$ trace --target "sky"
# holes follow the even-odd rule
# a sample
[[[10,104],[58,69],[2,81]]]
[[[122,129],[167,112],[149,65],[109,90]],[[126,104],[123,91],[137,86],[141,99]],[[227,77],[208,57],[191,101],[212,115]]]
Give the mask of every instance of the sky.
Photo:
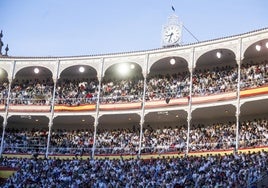
[[[268,0],[175,0],[137,0],[133,1],[127,0],[99,0],[95,1],[91,0],[0,0],[0,30],[3,30],[3,37],[4,47],[8,44],[10,56],[31,56],[35,57],[52,56],[73,56],[106,54],[147,50],[161,48],[161,40],[162,28],[167,22],[169,16],[175,13],[178,16],[184,27],[182,31],[182,44],[187,44],[197,42],[193,35],[200,41],[210,40],[244,33],[268,27],[268,14],[267,10],[268,4]],[[171,7],[172,5],[175,9],[174,13]]]

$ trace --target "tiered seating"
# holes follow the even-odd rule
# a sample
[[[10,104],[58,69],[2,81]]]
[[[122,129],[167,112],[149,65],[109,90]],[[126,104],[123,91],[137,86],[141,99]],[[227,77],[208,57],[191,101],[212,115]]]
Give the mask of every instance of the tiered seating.
[[[113,159],[115,160],[103,159],[89,160],[69,159],[12,159],[2,158],[0,162],[0,166],[16,167],[20,169],[10,177],[2,186],[3,188],[14,187],[247,187],[251,186],[265,175],[267,174],[268,158],[267,152],[263,151],[256,153],[243,153],[221,156],[221,155],[197,157],[191,156],[180,158],[162,158],[145,160],[137,159]]]
[[[235,123],[230,122],[228,123],[200,124],[190,126],[190,132],[189,151],[209,151],[233,149],[235,145],[236,139],[235,131],[236,127]],[[153,128],[149,126],[144,127],[142,141],[141,153],[156,153],[179,152],[185,152],[187,139],[187,127],[183,124],[182,126],[172,127]],[[109,130],[106,129],[98,130],[96,138],[96,154],[128,154],[137,155],[139,148],[139,127]],[[85,154],[90,155],[93,144],[93,130],[65,130],[58,129],[52,131],[50,143],[50,154],[84,155]],[[7,129],[6,132],[4,148],[4,153],[26,153],[31,154],[36,152],[44,154],[46,149],[48,130],[38,129],[29,130],[25,129],[20,130],[16,129]],[[257,119],[241,122],[239,129],[239,148],[246,148],[262,146],[268,146],[268,120],[264,118],[262,119]]]
[[[201,96],[215,94],[219,94],[225,92],[236,91],[238,75],[237,74],[237,67],[227,66],[222,67],[217,67],[209,69],[198,69],[193,72],[193,96]],[[147,83],[146,100],[162,100],[167,98],[177,98],[189,96],[190,76],[189,72],[181,72],[183,73],[148,76]],[[88,104],[95,103],[97,98],[98,82],[96,78],[88,79],[79,79],[73,80],[65,78],[67,79],[61,79],[57,82],[55,104],[73,105]],[[100,101],[102,103],[111,103],[134,102],[141,101],[143,93],[143,78],[135,77],[134,78],[118,80],[106,78],[102,79]],[[51,79],[43,80],[34,79],[36,80],[16,80],[12,82],[11,97],[11,104],[50,104],[52,98],[53,88],[53,82]],[[241,69],[241,80],[240,85],[241,89],[246,89],[265,85],[268,81],[268,65],[267,60],[263,62],[259,63],[242,64]],[[0,96],[2,100],[7,97],[8,85],[7,81],[3,81],[0,88]]]

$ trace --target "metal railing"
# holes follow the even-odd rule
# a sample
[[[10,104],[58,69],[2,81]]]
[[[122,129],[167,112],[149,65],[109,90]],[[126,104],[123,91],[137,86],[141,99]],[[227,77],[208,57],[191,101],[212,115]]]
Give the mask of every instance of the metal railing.
[[[195,144],[190,143],[189,150],[193,152],[213,151],[228,150],[233,150],[235,146],[234,140],[227,142],[219,142]],[[92,153],[92,146],[80,145],[76,147],[63,147],[51,146],[49,149],[49,154],[68,155],[88,155]],[[159,145],[155,147],[142,146],[141,151],[142,154],[157,154],[172,153],[174,152],[180,154],[185,153],[186,149],[186,145],[176,146],[171,143],[168,145]],[[4,153],[21,153],[30,154],[37,153],[44,154],[46,151],[46,144],[41,144],[26,146],[16,146],[8,144],[4,144]],[[139,149],[137,145],[132,147],[127,146],[125,147],[95,147],[95,154],[106,155],[122,155],[120,154],[129,155],[136,155]],[[263,146],[268,146],[268,139],[251,139],[253,140],[243,141],[240,140],[239,144],[240,148],[249,148]]]

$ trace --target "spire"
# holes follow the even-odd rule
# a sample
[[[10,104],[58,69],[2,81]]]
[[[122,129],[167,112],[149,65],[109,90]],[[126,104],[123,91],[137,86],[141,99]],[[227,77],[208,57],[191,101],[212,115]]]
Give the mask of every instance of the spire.
[[[9,50],[8,43],[5,49],[5,56],[8,56],[8,52]]]
[[[2,49],[4,45],[3,40],[2,42],[3,32],[1,29],[0,36],[0,56],[8,56],[8,53],[9,49],[8,44],[6,45],[5,50],[5,54],[2,53]]]

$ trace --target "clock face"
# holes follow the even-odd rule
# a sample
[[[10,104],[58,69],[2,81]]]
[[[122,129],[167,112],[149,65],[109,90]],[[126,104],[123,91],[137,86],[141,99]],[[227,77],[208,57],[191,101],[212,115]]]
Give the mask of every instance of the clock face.
[[[164,29],[163,36],[163,40],[165,44],[175,44],[179,41],[180,37],[180,27],[176,25],[169,25],[171,26],[166,26]]]

